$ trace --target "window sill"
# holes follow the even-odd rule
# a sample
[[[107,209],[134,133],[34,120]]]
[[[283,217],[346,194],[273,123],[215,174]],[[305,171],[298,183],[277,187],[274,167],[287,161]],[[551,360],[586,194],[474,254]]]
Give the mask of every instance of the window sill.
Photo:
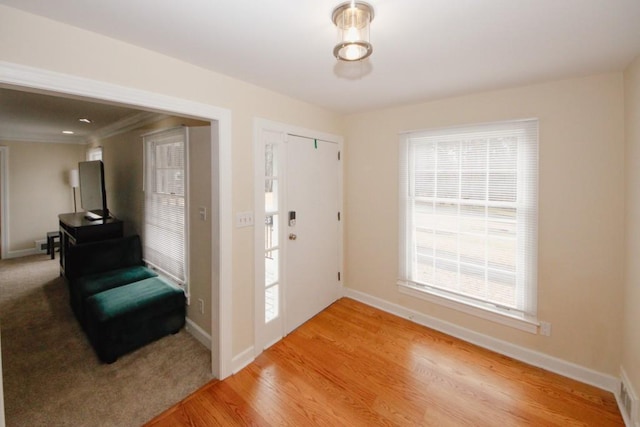
[[[493,310],[487,307],[461,302],[422,288],[417,287],[404,281],[397,281],[398,291],[404,294],[419,298],[449,308],[481,318],[517,329],[534,334],[538,334],[539,322],[534,318],[527,318],[512,314],[502,312],[497,309]]]

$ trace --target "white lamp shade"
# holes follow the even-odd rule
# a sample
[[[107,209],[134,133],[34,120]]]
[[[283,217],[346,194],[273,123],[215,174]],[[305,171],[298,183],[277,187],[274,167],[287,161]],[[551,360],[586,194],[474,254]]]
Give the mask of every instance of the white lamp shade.
[[[79,187],[79,173],[78,169],[74,169],[69,171],[69,183],[71,187],[75,188]]]

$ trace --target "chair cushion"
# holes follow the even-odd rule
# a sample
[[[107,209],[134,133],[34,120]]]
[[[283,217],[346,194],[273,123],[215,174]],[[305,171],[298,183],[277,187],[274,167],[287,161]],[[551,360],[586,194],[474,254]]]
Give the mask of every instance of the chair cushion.
[[[73,286],[77,288],[83,299],[101,292],[145,279],[158,276],[153,270],[143,266],[135,266],[108,271],[85,276],[79,278],[73,282]]]
[[[113,363],[119,356],[169,334],[177,333],[185,324],[186,298],[182,289],[172,285],[160,277],[153,277],[98,293],[88,298],[85,305],[86,333],[100,360],[107,363]]]
[[[158,275],[152,270],[143,266],[133,266],[80,277],[69,282],[70,295],[70,299],[73,311],[80,322],[83,323],[84,309],[83,305],[86,299],[91,296],[104,291],[156,276]]]
[[[153,277],[95,294],[87,299],[87,308],[93,319],[100,323],[104,323],[117,318],[122,318],[141,311],[158,312],[169,312],[185,305],[185,296],[183,290],[172,285],[160,277]]]

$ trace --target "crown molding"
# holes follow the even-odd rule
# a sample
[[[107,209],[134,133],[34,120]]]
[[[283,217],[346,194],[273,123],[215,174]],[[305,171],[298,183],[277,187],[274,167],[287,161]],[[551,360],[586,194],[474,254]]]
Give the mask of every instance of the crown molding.
[[[161,120],[172,116],[161,114],[143,111],[142,111],[124,118],[118,121],[103,127],[90,135],[83,140],[86,145],[96,139],[103,139],[118,135]]]

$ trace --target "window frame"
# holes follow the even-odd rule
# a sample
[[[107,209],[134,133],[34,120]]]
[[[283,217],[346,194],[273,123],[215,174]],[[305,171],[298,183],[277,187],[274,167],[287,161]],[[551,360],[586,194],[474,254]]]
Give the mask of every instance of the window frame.
[[[188,127],[177,127],[179,128],[164,129],[142,135],[143,139],[143,157],[144,161],[143,186],[144,197],[143,216],[143,234],[144,260],[147,265],[184,290],[189,299],[189,226],[188,222],[189,214],[189,181],[188,166],[189,140]],[[170,199],[183,199],[183,205],[183,251],[182,262],[183,278],[176,274],[151,261],[147,257],[149,236],[147,212],[149,208],[149,192],[153,193],[151,197],[160,197]],[[155,162],[151,161],[149,149],[158,145],[169,144],[177,142],[175,138],[182,138],[183,161],[182,176],[183,196],[155,191],[155,179],[151,176],[157,176],[157,170]]]
[[[492,321],[510,326],[527,332],[536,333],[539,325],[537,318],[537,277],[538,141],[538,119],[517,120],[468,125],[408,132],[400,134],[399,155],[399,269],[397,287],[399,292]],[[525,145],[517,150],[527,156],[518,155],[516,172],[517,200],[512,203],[516,209],[516,245],[526,244],[526,248],[518,248],[515,268],[517,286],[524,286],[517,295],[527,295],[523,300],[518,299],[516,306],[511,308],[492,302],[478,300],[431,284],[418,281],[417,266],[418,243],[415,233],[418,228],[413,222],[416,199],[423,199],[435,205],[449,201],[456,206],[490,206],[488,193],[485,201],[475,203],[464,199],[461,192],[451,199],[440,199],[436,193],[427,197],[420,197],[413,191],[417,175],[411,166],[413,160],[410,146],[420,140],[438,147],[438,139],[469,140],[498,132],[511,132],[517,134],[521,129],[524,134]],[[456,170],[460,178],[460,189],[463,184],[462,177],[464,170],[461,165]],[[522,229],[524,218],[518,218],[522,214],[533,223],[527,223],[528,229]],[[461,268],[459,250],[455,263],[457,270]],[[454,234],[459,240],[460,230]],[[434,192],[439,188],[434,183]],[[489,174],[491,169],[487,168],[485,173]],[[441,169],[434,169],[434,173],[438,173]],[[455,218],[460,218],[459,211]],[[486,234],[483,241],[489,238]]]

